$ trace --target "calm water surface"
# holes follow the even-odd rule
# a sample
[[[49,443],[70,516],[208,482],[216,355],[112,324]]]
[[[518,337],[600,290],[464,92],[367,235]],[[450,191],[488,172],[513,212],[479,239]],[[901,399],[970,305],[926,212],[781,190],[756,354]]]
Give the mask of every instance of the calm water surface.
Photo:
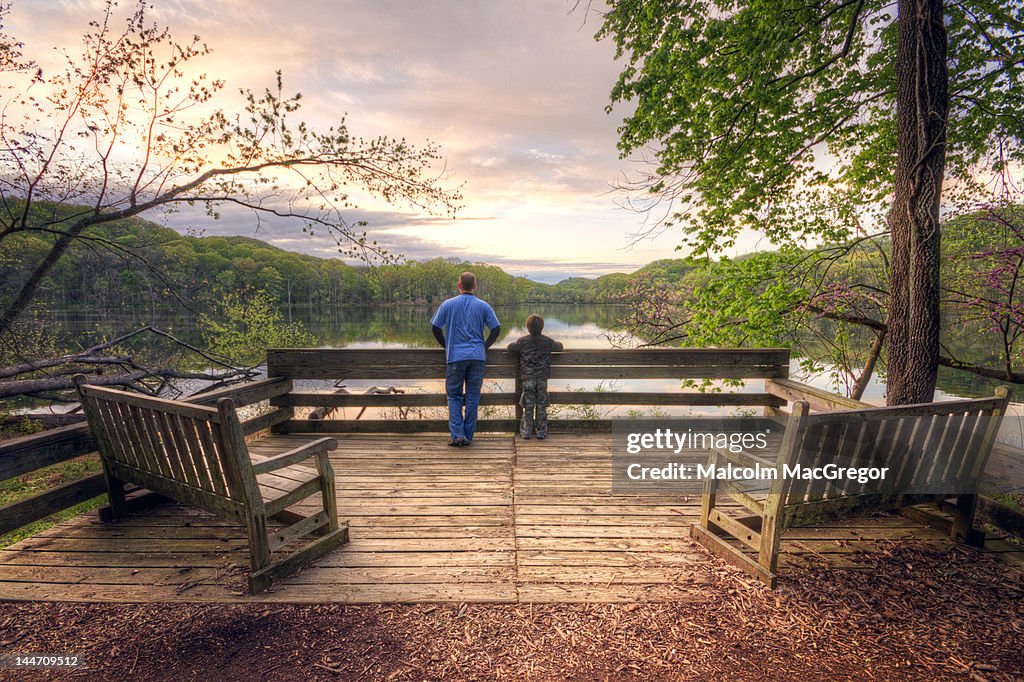
[[[428,327],[433,308],[400,307],[396,308],[371,307],[318,309],[295,307],[285,317],[298,322],[317,337],[319,346],[362,348],[426,348],[437,347]],[[542,304],[538,305],[496,306],[495,310],[502,324],[502,334],[496,346],[503,347],[526,332],[523,322],[530,313],[538,313],[546,319],[544,333],[560,341],[568,348],[608,348],[637,341],[619,332],[618,322],[626,312],[626,306]],[[59,311],[52,314],[54,323],[69,337],[82,339],[83,345],[124,332],[151,321],[116,311],[91,313]],[[961,372],[941,368],[936,400],[991,395],[996,383]],[[650,380],[596,381],[574,380],[552,384],[551,390],[595,389],[622,391],[679,390],[676,380]],[[193,317],[182,314],[159,317],[154,324],[196,345],[203,343]],[[1000,440],[1021,445],[1024,428],[1024,405],[1015,402],[1012,414],[1004,422]],[[794,377],[820,388],[835,391],[837,387],[828,375],[800,376],[795,361],[791,372]],[[863,399],[874,404],[884,404],[885,385],[875,376]],[[717,383],[711,387],[729,391],[763,391],[762,382],[753,379],[742,387],[724,387]],[[699,414],[722,413],[717,408],[679,408],[671,414]],[[404,386],[409,390],[438,390],[440,382],[420,382]],[[629,416],[629,407],[601,408],[602,416]],[[486,390],[512,390],[511,383],[491,380]],[[359,389],[382,382],[345,381],[347,387]],[[308,388],[329,388],[323,383],[309,382]]]

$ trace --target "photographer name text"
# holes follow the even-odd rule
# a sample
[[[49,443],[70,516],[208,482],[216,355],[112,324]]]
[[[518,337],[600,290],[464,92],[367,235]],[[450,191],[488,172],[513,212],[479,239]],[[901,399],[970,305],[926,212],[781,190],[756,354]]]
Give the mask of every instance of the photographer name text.
[[[777,466],[766,466],[758,463],[753,466],[738,466],[731,463],[721,466],[710,464],[692,464],[671,463],[665,466],[653,467],[637,463],[629,463],[626,467],[626,475],[629,480],[637,481],[644,480],[678,481],[697,480],[720,480],[727,481],[776,480],[780,478],[806,480],[854,480],[860,483],[884,479],[889,471],[888,467],[846,467],[830,463],[819,467],[812,467],[798,464]]]

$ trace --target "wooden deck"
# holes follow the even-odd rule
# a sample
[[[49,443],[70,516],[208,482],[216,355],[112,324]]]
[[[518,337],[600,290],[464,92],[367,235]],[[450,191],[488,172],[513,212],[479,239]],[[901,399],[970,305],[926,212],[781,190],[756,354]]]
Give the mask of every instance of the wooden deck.
[[[480,436],[470,449],[448,448],[444,435],[349,435],[339,435],[340,448],[330,455],[338,478],[339,516],[351,519],[351,543],[257,597],[243,593],[247,561],[244,530],[183,506],[166,505],[114,525],[100,525],[93,515],[78,517],[0,552],[0,600],[247,602],[592,602],[700,600],[716,560],[688,538],[688,527],[698,517],[700,498],[617,497],[610,495],[610,435],[554,435],[545,441],[525,441],[509,436]],[[782,542],[783,565],[826,559],[837,569],[858,569],[852,553],[875,550],[891,541],[914,538],[945,547],[949,542],[943,534],[896,515],[786,531]],[[273,435],[251,444],[254,455],[270,455],[316,436]],[[1010,564],[1024,564],[1024,555],[1006,542],[989,542],[986,551],[1001,553]]]

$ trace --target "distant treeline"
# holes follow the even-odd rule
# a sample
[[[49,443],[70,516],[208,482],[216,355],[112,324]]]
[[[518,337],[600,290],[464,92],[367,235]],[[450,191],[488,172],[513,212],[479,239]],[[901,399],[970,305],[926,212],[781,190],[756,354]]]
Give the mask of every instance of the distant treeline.
[[[552,286],[512,275],[495,266],[469,263],[456,259],[438,259],[372,267],[347,265],[339,259],[320,258],[286,251],[254,238],[187,236],[144,220],[130,219],[87,233],[51,271],[37,301],[49,307],[82,307],[105,309],[128,306],[138,309],[161,308],[182,301],[202,307],[229,291],[262,290],[276,297],[282,305],[307,305],[314,306],[435,304],[452,295],[459,272],[471,268],[478,276],[479,294],[496,305],[523,303],[615,303],[627,296],[636,275],[616,273],[594,279],[570,278]],[[0,257],[0,301],[10,298],[46,252],[53,237],[33,232],[7,241]],[[658,261],[642,269],[652,277],[676,280],[692,267],[681,261]],[[61,207],[61,215],[67,216],[75,207]]]

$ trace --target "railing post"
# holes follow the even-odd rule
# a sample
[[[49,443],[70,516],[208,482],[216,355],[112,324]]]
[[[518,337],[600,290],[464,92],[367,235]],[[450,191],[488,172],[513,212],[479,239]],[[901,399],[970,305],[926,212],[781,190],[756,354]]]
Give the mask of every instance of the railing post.
[[[523,389],[519,363],[517,361],[516,366],[516,374],[514,390],[515,412],[515,417],[517,423],[521,423],[523,415],[523,408],[521,404],[521,398]]]

